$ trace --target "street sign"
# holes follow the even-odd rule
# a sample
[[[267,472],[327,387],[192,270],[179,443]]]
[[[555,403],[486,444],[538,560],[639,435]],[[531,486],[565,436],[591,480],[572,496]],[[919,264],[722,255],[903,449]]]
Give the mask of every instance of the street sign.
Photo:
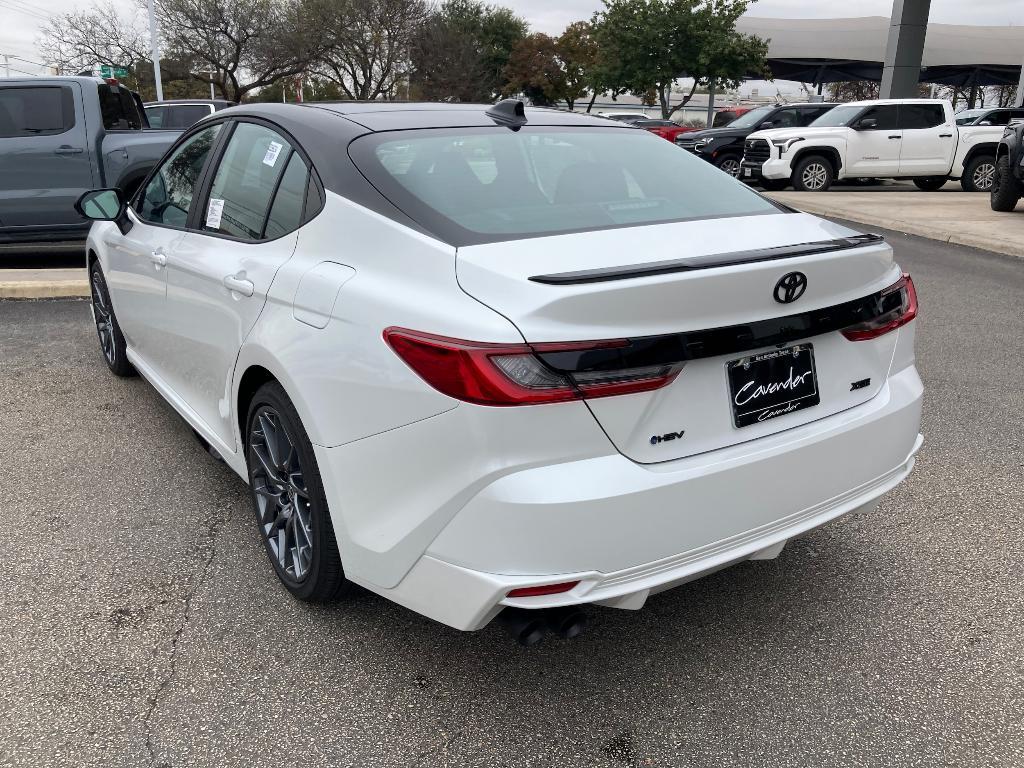
[[[105,78],[123,78],[128,76],[129,72],[128,68],[106,65],[101,65],[100,70],[101,76]]]

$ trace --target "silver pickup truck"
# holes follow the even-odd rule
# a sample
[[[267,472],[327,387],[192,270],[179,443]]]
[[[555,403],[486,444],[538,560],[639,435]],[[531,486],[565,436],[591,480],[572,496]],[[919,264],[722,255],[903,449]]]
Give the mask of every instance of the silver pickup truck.
[[[91,224],[76,212],[73,204],[84,191],[100,187],[119,187],[129,197],[179,134],[180,130],[150,130],[139,95],[116,83],[89,77],[37,77],[0,80],[0,243],[84,239]]]

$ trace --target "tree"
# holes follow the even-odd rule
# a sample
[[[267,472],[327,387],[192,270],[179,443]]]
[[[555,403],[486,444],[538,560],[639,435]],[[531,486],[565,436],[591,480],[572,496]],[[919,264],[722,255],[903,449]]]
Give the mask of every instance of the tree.
[[[283,78],[298,75],[308,68],[311,61],[321,55],[326,46],[326,33],[318,26],[316,9],[306,0],[163,0],[155,5],[169,53],[187,63],[193,78],[204,83],[213,83],[224,98],[240,101],[248,94]]]
[[[572,110],[576,101],[590,89],[595,93],[598,86],[598,72],[599,50],[592,24],[586,21],[579,21],[567,26],[557,41],[558,54],[565,74],[565,89],[562,97],[567,103],[568,109]]]
[[[528,24],[508,9],[485,5],[478,0],[447,0],[429,15],[413,40],[411,54],[410,91],[415,98],[446,101],[492,101],[502,93],[506,84],[504,72],[516,43],[527,35]]]
[[[156,99],[154,72],[148,48],[148,32],[138,14],[123,14],[108,0],[93,5],[84,10],[53,18],[43,29],[38,44],[45,59],[64,75],[93,70],[99,66],[106,65],[126,68],[129,74],[121,78],[127,87],[139,91],[145,101]],[[189,74],[188,63],[171,58],[163,58],[161,63],[164,98],[204,97],[208,91]]]
[[[576,103],[586,92],[597,55],[597,47],[590,33],[590,25],[584,21],[571,24],[557,39],[541,33],[531,34],[520,40],[513,49],[505,73],[506,93],[523,92],[536,104],[548,106],[563,100],[571,111]]]
[[[871,99],[878,99],[880,83],[872,81],[844,81],[826,84],[825,89],[829,100],[837,102],[857,101]]]
[[[62,75],[73,74],[102,65],[124,67],[133,73],[140,62],[148,58],[148,39],[138,14],[122,14],[109,0],[80,11],[71,12],[52,18],[42,29],[38,45],[45,60],[55,66]]]
[[[749,8],[750,0],[604,0],[605,10],[598,15],[595,36],[602,50],[603,76],[613,89],[626,90],[640,96],[654,89],[664,117],[689,102],[698,87],[714,84],[716,88],[736,88],[747,75],[770,79],[767,69],[767,42],[756,37],[735,32],[735,21]],[[693,85],[677,105],[670,102],[673,82],[683,76],[693,78]]]
[[[424,0],[328,0],[321,4],[319,21],[328,38],[327,50],[316,65],[317,71],[337,83],[345,98],[369,100],[379,98],[395,98],[401,85],[407,81],[410,69],[409,52],[413,39],[428,17],[428,8]]]
[[[509,61],[505,69],[506,93],[522,92],[535,104],[541,106],[550,106],[561,100],[566,89],[566,78],[559,59],[557,41],[544,33],[533,33],[521,39],[512,50]]]

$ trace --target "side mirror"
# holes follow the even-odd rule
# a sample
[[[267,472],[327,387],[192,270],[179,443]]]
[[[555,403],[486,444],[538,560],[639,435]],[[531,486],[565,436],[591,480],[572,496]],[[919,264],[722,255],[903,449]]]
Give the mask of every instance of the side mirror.
[[[991,121],[986,119],[979,122],[978,125],[983,126],[992,126],[993,124]]]
[[[774,121],[765,121],[760,124],[759,129],[770,129],[774,127]]]
[[[75,205],[76,211],[85,218],[98,221],[115,221],[121,217],[124,212],[125,204],[118,189],[100,189],[86,192],[80,196]]]
[[[856,123],[854,127],[857,130],[869,130],[877,128],[878,122],[876,118],[863,118]]]

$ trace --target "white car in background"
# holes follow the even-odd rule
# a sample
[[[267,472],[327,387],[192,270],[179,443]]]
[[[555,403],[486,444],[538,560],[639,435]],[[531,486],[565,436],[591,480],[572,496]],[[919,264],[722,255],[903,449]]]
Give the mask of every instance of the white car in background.
[[[950,179],[960,179],[964,191],[990,192],[994,178],[996,149],[1003,130],[1000,126],[957,126],[950,101],[929,99],[892,99],[853,102],[839,105],[804,128],[770,129],[753,133],[746,139],[740,172],[742,179],[760,181],[768,189],[780,189],[790,183],[797,191],[826,191],[836,179],[857,178],[907,178],[924,191],[938,190]]]
[[[128,204],[113,190],[90,191],[77,206],[95,220],[87,246],[94,318],[103,355],[114,374],[141,373],[219,456],[250,484],[259,532],[279,580],[299,600],[331,600],[353,582],[454,628],[477,630],[499,615],[521,642],[533,643],[549,628],[567,636],[580,631],[583,603],[637,610],[649,596],[735,562],[776,557],[788,539],[849,513],[869,510],[911,471],[918,448],[922,388],[914,359],[915,288],[883,240],[780,206],[657,136],[604,120],[505,101],[495,106],[370,103],[244,106],[207,117],[184,135]]]

